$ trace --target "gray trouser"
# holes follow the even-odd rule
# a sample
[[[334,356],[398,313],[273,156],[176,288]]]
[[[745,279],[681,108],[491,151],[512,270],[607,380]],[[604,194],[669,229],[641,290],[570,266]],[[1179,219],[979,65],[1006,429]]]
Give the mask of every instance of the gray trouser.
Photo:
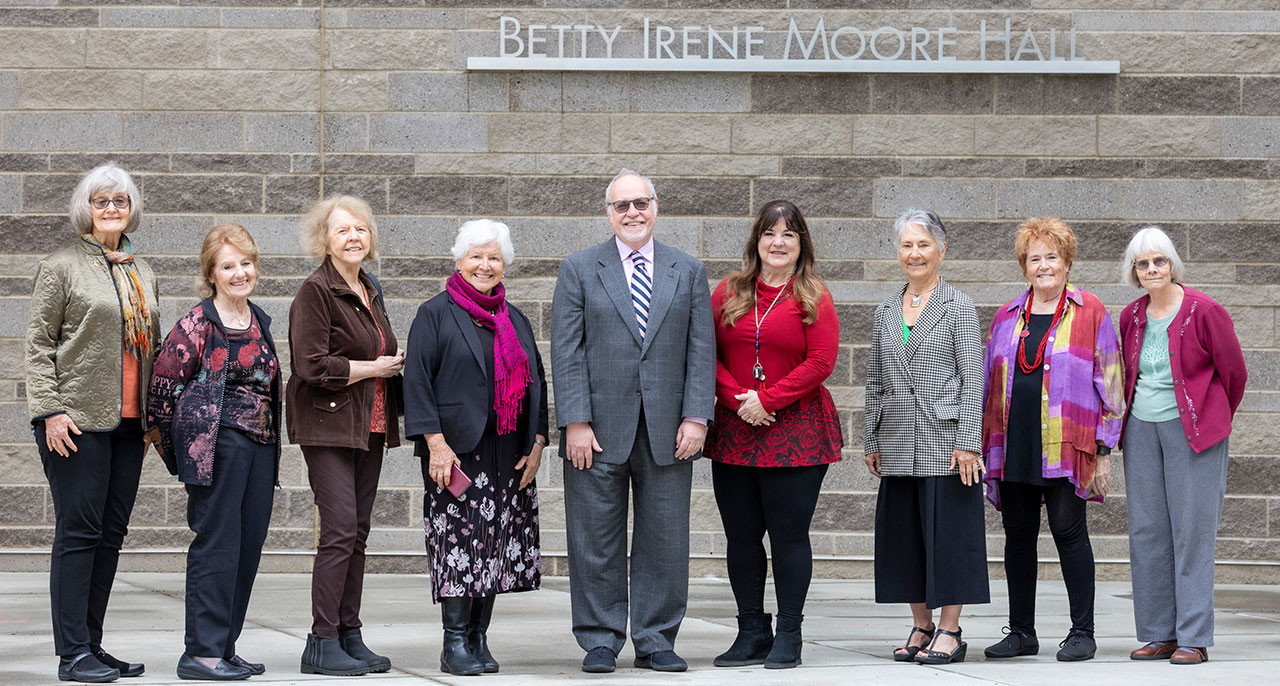
[[[625,642],[629,609],[633,647],[638,656],[672,649],[686,610],[688,590],[690,494],[693,463],[686,461],[663,467],[653,461],[642,421],[632,453],[625,464],[608,464],[596,460],[589,470],[577,470],[568,459],[564,460],[564,489],[573,632],[584,651],[603,645],[617,654]],[[627,514],[629,490],[634,494],[634,527],[630,559],[630,604],[628,600]]]
[[[1228,439],[1197,454],[1188,445],[1180,419],[1151,424],[1130,416],[1123,439],[1123,461],[1129,522],[1132,582],[1137,640],[1144,642],[1176,640],[1179,645],[1204,647],[1213,646],[1214,554],[1227,477]]]

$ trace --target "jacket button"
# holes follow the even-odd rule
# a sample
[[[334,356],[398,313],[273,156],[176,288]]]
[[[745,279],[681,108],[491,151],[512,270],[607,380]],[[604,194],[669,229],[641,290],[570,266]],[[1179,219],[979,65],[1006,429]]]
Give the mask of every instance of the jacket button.
[[[1185,413],[1185,409],[1180,408],[1180,414]]]
[[[638,388],[635,392],[636,395],[638,396],[642,396],[642,391],[639,389]]]
[[[335,401],[331,401],[329,404],[330,407],[336,407],[336,403]]]
[[[1050,364],[1049,363],[1045,363],[1044,365],[1044,369],[1047,370],[1051,369],[1050,368]]]

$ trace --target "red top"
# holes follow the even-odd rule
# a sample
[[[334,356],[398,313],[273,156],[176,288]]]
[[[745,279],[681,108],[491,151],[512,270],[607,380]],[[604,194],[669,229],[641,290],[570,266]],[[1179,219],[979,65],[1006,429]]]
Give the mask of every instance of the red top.
[[[1168,328],[1170,364],[1181,423],[1190,447],[1198,454],[1227,438],[1231,431],[1233,415],[1241,403],[1247,378],[1245,360],[1230,317],[1226,309],[1202,292],[1183,286],[1184,295],[1180,308]],[[1151,296],[1145,295],[1127,306],[1119,319],[1125,372],[1125,422],[1129,418],[1147,317],[1146,311]]]
[[[803,324],[804,310],[788,286],[772,310],[765,314],[783,287],[770,287],[757,280],[757,311],[761,317],[759,359],[766,381],[754,379],[756,319],[750,310],[731,327],[723,324],[723,306],[728,297],[727,278],[718,285],[712,296],[717,342],[716,416],[708,435],[705,454],[714,460],[731,464],[766,467],[806,466],[839,461],[843,441],[839,418],[829,392],[822,385],[835,368],[839,339],[839,322],[831,296],[824,288],[813,325]],[[755,389],[765,410],[776,414],[778,420],[767,426],[751,427],[735,413],[740,404],[735,396]]]

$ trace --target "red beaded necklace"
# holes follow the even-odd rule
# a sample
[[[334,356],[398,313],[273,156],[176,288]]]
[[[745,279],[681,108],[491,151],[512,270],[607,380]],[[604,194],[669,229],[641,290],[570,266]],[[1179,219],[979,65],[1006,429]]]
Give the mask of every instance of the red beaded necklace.
[[[1030,334],[1029,323],[1031,312],[1031,308],[1034,296],[1034,289],[1029,295],[1024,311],[1023,328],[1017,354],[1019,366],[1024,374],[1032,374],[1042,364],[1050,332],[1054,330],[1059,322],[1065,310],[1066,296],[1066,287],[1064,286],[1049,328],[1045,335],[1041,339],[1033,362],[1028,365],[1025,354],[1026,340]]]

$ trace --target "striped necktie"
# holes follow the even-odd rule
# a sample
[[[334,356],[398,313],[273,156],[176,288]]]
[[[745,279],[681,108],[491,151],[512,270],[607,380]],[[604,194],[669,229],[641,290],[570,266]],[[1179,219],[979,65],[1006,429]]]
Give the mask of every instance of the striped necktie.
[[[652,281],[648,274],[643,255],[638,251],[633,251],[629,256],[634,266],[630,286],[633,305],[641,338],[645,338],[652,290]]]

